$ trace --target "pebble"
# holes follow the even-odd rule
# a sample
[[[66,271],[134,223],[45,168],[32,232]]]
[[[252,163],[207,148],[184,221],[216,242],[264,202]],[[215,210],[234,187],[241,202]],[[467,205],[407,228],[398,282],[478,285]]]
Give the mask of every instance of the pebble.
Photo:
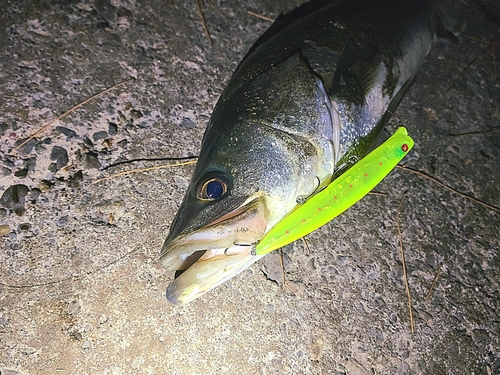
[[[188,129],[193,129],[197,126],[196,125],[191,119],[184,117],[181,122],[180,125],[182,127]]]
[[[101,168],[101,164],[97,158],[97,154],[92,152],[89,152],[84,154],[83,161],[83,167],[86,169],[99,169]]]
[[[92,136],[92,139],[95,141],[97,141],[101,139],[105,139],[109,137],[107,132],[105,131],[97,131],[99,132],[95,132]]]
[[[28,142],[18,149],[18,152],[21,154],[30,154],[33,149],[38,142],[37,140],[33,138],[34,139],[29,140]],[[26,140],[26,138],[24,139],[20,139],[20,140],[16,142],[16,146],[20,144]]]
[[[6,189],[1,198],[0,199],[0,205],[8,209],[13,211],[20,216],[25,213],[25,202],[26,196],[29,192],[29,188],[25,185],[21,184],[16,184]]]
[[[11,230],[9,225],[7,224],[2,224],[4,225],[0,225],[0,236],[4,236],[9,234]]]
[[[54,146],[50,155],[50,160],[55,161],[55,165],[56,171],[68,164],[69,160],[67,150],[59,146]],[[51,170],[52,172],[56,172],[54,171]]]
[[[61,126],[56,126],[55,131],[59,133],[63,134],[67,137],[66,140],[66,141],[70,141],[74,138],[78,138],[79,137],[77,133],[74,131],[68,128]]]
[[[111,137],[112,136],[116,135],[118,131],[118,127],[115,123],[111,122],[109,122],[108,127],[108,133]]]

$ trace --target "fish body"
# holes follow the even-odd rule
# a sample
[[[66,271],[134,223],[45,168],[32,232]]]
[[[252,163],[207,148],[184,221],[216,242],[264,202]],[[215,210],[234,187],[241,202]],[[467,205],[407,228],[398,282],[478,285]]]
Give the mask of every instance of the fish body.
[[[240,64],[217,102],[203,138],[201,150],[193,177],[162,249],[161,262],[167,268],[181,272],[167,288],[167,299],[174,304],[186,303],[234,276],[262,257],[253,250],[267,232],[300,204],[328,185],[337,176],[369,152],[383,127],[411,85],[436,36],[436,19],[432,4],[425,0],[345,0],[335,1],[313,0],[286,15],[280,16],[267,32],[261,36]]]

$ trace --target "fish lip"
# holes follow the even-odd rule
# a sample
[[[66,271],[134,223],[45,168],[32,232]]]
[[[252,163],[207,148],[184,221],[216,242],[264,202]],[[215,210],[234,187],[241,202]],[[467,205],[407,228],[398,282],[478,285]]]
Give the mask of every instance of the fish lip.
[[[189,257],[198,252],[204,252],[215,249],[225,249],[232,248],[234,252],[238,252],[234,246],[238,245],[247,246],[252,245],[262,238],[267,226],[267,211],[265,207],[264,200],[261,195],[257,195],[246,200],[243,204],[232,211],[216,219],[199,229],[190,233],[185,234],[166,240],[162,248],[159,259],[164,267],[171,270],[184,270],[194,263],[188,260]]]
[[[169,303],[176,305],[183,305],[199,297],[214,288],[240,273],[263,256],[254,255],[253,251],[254,247],[250,244],[234,255],[228,258],[216,257],[209,257],[204,260],[200,259],[191,266],[178,277],[173,280],[168,286],[166,290],[166,297]],[[206,263],[211,264],[206,267]]]
[[[239,273],[261,257],[254,254],[254,244],[263,237],[267,227],[267,212],[263,197],[259,195],[251,198],[234,210],[214,220],[205,226],[191,233],[185,234],[172,239],[167,239],[160,254],[160,261],[165,268],[172,270],[182,270],[183,272],[171,282],[167,289],[167,301],[177,305],[188,302],[220,284]]]

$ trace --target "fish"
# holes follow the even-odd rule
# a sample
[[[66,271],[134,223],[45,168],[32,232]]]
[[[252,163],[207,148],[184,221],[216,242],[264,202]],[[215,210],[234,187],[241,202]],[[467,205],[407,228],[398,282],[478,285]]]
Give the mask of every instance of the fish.
[[[265,255],[255,253],[256,244],[277,224],[298,206],[323,189],[373,149],[382,130],[412,84],[441,27],[433,2],[429,0],[312,0],[286,14],[281,14],[271,26],[254,44],[238,66],[218,100],[208,123],[193,176],[160,253],[160,262],[166,268],[177,272],[165,291],[167,300],[174,305],[182,305],[191,301],[240,273]]]

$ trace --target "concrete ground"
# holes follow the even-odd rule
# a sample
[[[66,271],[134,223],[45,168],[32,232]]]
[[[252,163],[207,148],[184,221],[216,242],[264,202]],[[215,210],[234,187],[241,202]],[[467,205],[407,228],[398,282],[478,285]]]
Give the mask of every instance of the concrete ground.
[[[370,195],[332,223],[307,236],[308,250],[301,241],[286,247],[282,253],[275,252],[234,279],[184,307],[168,305],[163,294],[174,273],[162,269],[156,260],[194,166],[168,168],[119,176],[95,183],[98,179],[115,173],[167,163],[142,159],[186,157],[198,153],[204,128],[219,94],[249,47],[271,24],[246,13],[250,10],[273,18],[301,3],[297,0],[216,1],[220,14],[208,1],[203,8],[213,45],[204,34],[195,1],[78,0],[0,1],[0,360],[0,375],[35,374],[500,374],[500,213],[500,68],[499,7],[495,1],[450,1],[445,4],[444,23],[459,36],[460,44],[436,42],[418,77],[389,126],[391,132],[403,123],[417,143],[403,164],[437,179],[448,186],[497,208],[483,206],[409,170],[397,169],[375,189],[384,195]],[[13,149],[45,124],[91,96],[122,81],[128,82],[100,95],[54,123],[22,147]],[[398,222],[400,226],[413,308],[414,334],[411,329],[399,243]],[[136,161],[103,169],[119,161]]]

